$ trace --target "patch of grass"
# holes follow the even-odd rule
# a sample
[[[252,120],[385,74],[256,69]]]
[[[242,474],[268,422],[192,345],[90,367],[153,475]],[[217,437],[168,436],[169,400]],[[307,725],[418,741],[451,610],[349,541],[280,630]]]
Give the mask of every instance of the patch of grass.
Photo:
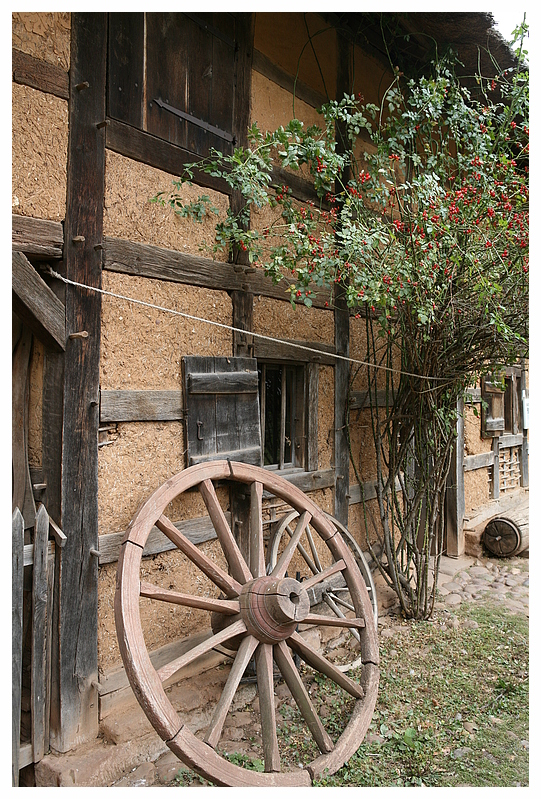
[[[444,621],[450,615],[439,611],[433,620],[425,622],[408,622],[397,636],[380,641],[381,679],[376,710],[366,738],[353,757],[334,775],[324,779],[318,784],[326,786],[511,786],[528,785],[528,619],[518,614],[513,616],[503,609],[477,603],[462,606],[454,613],[460,624],[457,629],[449,628]]]
[[[205,786],[210,784],[196,773],[190,769],[182,767],[176,774],[174,780],[174,784],[183,787],[187,787],[197,785],[201,785]]]
[[[224,757],[234,764],[242,767],[248,770],[259,772],[264,772],[264,763],[262,759],[251,757],[242,753],[235,752],[230,754],[225,754]]]

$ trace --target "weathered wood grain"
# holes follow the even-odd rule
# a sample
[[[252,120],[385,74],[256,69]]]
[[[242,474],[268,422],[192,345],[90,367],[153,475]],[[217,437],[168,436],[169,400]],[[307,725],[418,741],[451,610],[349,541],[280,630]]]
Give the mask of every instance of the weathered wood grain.
[[[313,737],[322,753],[331,752],[334,747],[332,740],[326,731],[319,718],[292,658],[290,651],[285,642],[281,642],[275,647],[274,656],[281,673],[307,724]]]
[[[523,443],[523,435],[524,434],[520,433],[515,435],[501,435],[499,438],[499,445],[500,449],[504,448],[517,447],[521,447]]]
[[[61,506],[62,460],[62,416],[64,388],[64,353],[46,349],[44,360],[42,402],[43,414],[42,437],[42,457],[43,479],[46,487],[41,499],[45,505],[51,518],[60,521],[62,513]]]
[[[45,715],[48,704],[49,687],[47,677],[47,632],[50,627],[47,620],[48,588],[47,560],[49,519],[44,506],[41,504],[37,512],[34,530],[34,540],[32,582],[32,654],[31,677],[31,707],[33,758],[34,762],[39,762],[48,748],[48,742],[45,737],[47,723]]]
[[[322,746],[332,757],[324,763],[335,770],[358,746],[368,726],[377,694],[377,664],[379,659],[375,627],[367,589],[355,566],[353,556],[327,516],[301,492],[271,471],[235,462],[222,461],[218,463],[209,462],[179,473],[154,492],[134,517],[121,552],[115,601],[118,638],[127,674],[139,701],[157,732],[183,761],[217,784],[232,785],[269,785],[306,784],[310,765],[304,773],[281,774],[274,712],[272,646],[263,640],[255,649],[265,767],[265,774],[252,774],[235,766],[191,734],[178,718],[164,691],[160,678],[172,678],[175,671],[194,663],[214,646],[246,633],[250,629],[242,599],[246,594],[235,579],[221,570],[178,533],[162,514],[156,523],[166,534],[231,600],[241,596],[241,616],[225,629],[221,629],[156,670],[152,667],[143,638],[139,619],[140,575],[142,548],[146,542],[151,521],[182,493],[202,484],[210,505],[214,502],[210,482],[226,480],[241,483],[251,502],[251,551],[249,561],[252,574],[265,575],[262,509],[263,488],[297,508],[300,514],[299,531],[310,516],[313,527],[328,546],[344,575],[359,621],[363,670],[358,684],[322,656],[297,633],[290,635],[287,641],[311,666],[325,674],[357,700],[350,720],[334,748],[328,742]],[[225,708],[229,703],[238,674],[234,674],[227,687],[218,716],[214,719],[208,734],[211,745],[218,741]],[[237,669],[239,676],[252,643],[244,645]],[[231,537],[222,520],[218,523],[230,544]],[[319,623],[320,619],[308,615],[309,622]],[[284,641],[291,630],[288,626],[284,631]],[[352,624],[347,620],[337,620],[337,624]]]
[[[108,68],[109,78],[107,84],[108,111],[111,117],[137,128],[142,128],[144,97],[144,22],[144,13],[113,12],[109,14],[108,31]]]
[[[17,787],[19,783],[20,751],[21,692],[22,688],[22,652],[23,612],[23,563],[24,521],[20,511],[17,507],[12,514],[12,786]]]
[[[62,517],[56,520],[67,535],[58,574],[57,601],[58,615],[57,640],[55,646],[55,683],[52,701],[51,745],[58,751],[65,752],[84,740],[95,738],[98,730],[96,694],[91,684],[97,673],[97,591],[98,563],[89,551],[98,545],[98,487],[99,365],[101,318],[101,293],[66,285],[66,327],[68,335],[64,360],[62,451]],[[92,287],[101,288],[101,247],[103,236],[103,207],[105,188],[105,133],[96,123],[105,120],[107,13],[76,13],[71,14],[70,85],[67,191],[64,260],[59,269],[67,278]],[[70,340],[68,334],[87,331],[89,337]]]
[[[265,772],[281,772],[279,750],[277,734],[273,679],[273,648],[269,644],[261,643],[255,651],[257,681],[260,704],[261,730],[262,734],[263,754],[265,765]]]
[[[306,419],[306,467],[308,471],[317,471],[318,465],[318,419],[319,397],[319,363],[309,363],[306,368],[306,382],[307,396]]]
[[[99,711],[100,721],[119,707],[133,700],[133,693],[125,669],[119,667],[100,675],[100,681],[97,687],[99,698]],[[150,660],[153,666],[157,670],[171,662],[190,649],[213,634],[210,628],[206,631],[167,644],[149,653]],[[216,651],[212,651],[184,669],[182,677],[186,679],[195,675],[199,675],[227,660],[227,655]],[[174,673],[173,676],[164,682],[164,689],[178,680]]]
[[[19,317],[47,347],[61,351],[65,349],[66,334],[65,309],[63,304],[49,287],[30,263],[22,252],[12,251],[12,301],[13,310]]]
[[[182,536],[166,516],[162,514],[155,523],[158,527],[192,563],[195,568],[201,571],[219,588],[229,597],[233,598],[238,596],[241,590],[241,584],[221,568],[214,563],[205,553],[194,545],[186,538]]]
[[[62,258],[64,240],[62,223],[28,217],[17,214],[12,214],[12,249],[22,252],[26,255],[38,259],[58,259]]]
[[[246,460],[259,465],[261,457],[261,444],[258,393],[258,379],[255,359],[240,357],[236,358],[185,356],[182,360],[186,426],[186,436],[188,465],[216,459]]]
[[[216,532],[209,517],[199,517],[197,518],[174,522],[175,527],[194,544],[197,545],[216,538]],[[105,533],[99,536],[99,561],[100,565],[118,560],[122,543],[125,537],[125,532],[116,532],[114,533]],[[175,544],[155,526],[150,531],[142,556],[158,554],[176,548]],[[230,525],[230,514],[226,511],[225,518]]]
[[[233,316],[232,324],[235,329],[233,331],[233,355],[238,356],[255,357],[254,342],[254,338],[248,334],[253,328],[253,294],[246,291],[235,290],[230,292],[232,304]],[[240,331],[247,331],[246,333]]]
[[[485,453],[481,453],[474,455],[464,456],[464,470],[465,472],[493,466],[494,462],[494,453],[492,451]]]
[[[230,524],[218,500],[213,482],[205,479],[199,486],[199,490],[202,496],[218,538],[232,576],[241,583],[249,582],[252,576],[235,540],[231,530]]]
[[[349,447],[346,426],[346,409],[349,386],[349,362],[338,359],[334,372],[334,462],[335,470],[334,517],[347,528],[348,522],[349,468]],[[334,306],[334,321],[335,335],[334,340],[337,354],[349,358],[349,311],[347,303],[345,285],[338,283],[336,292]],[[336,36],[337,58],[336,85],[336,97],[340,98],[352,92],[353,81],[352,68],[352,44],[337,31]],[[351,146],[344,123],[337,123],[335,130],[336,148],[339,153],[347,153]],[[345,186],[350,178],[350,168],[346,166],[342,178]]]
[[[338,359],[331,356],[335,351],[334,346],[325,343],[300,340],[293,340],[277,342],[254,338],[254,357],[261,359],[267,359],[277,361],[291,361],[305,363],[314,363],[334,366]],[[305,347],[315,351],[308,351]]]
[[[200,374],[192,372],[188,374],[187,389],[190,394],[221,394],[256,393],[258,389],[258,379],[256,370],[248,372],[217,372],[206,374]]]
[[[318,207],[328,211],[331,207],[330,203],[325,199],[319,197],[313,185],[313,183],[279,166],[275,166],[272,170],[271,175],[271,187],[278,190],[284,185],[288,187],[293,198],[304,203],[314,203]]]
[[[252,636],[246,636],[242,641],[239,647],[221,696],[216,706],[210,723],[204,739],[209,745],[215,749],[219,741],[225,720],[238,686],[248,664],[258,644],[258,640]]]
[[[499,437],[497,434],[493,439],[492,447],[493,459],[491,489],[491,499],[498,499],[500,495],[500,485],[499,452]]]
[[[184,164],[196,164],[202,158],[186,149],[170,143],[159,137],[138,129],[118,120],[110,119],[106,129],[106,144],[107,148],[124,156],[164,171],[173,175],[182,176],[185,170]],[[195,170],[192,182],[196,185],[214,190],[227,195],[231,194],[231,189],[227,182],[221,178],[213,177],[204,172]]]
[[[104,241],[104,255],[103,268],[110,271],[226,291],[246,291],[256,295],[266,296],[289,302],[288,281],[284,279],[275,285],[262,268],[230,264],[198,256],[158,247],[105,236]],[[329,299],[329,293],[314,286],[314,306],[323,308]]]
[[[523,440],[520,457],[521,473],[521,485],[524,489],[529,487],[529,451],[528,428],[523,426],[527,423],[521,414],[523,429]],[[528,398],[529,394],[527,372],[523,365],[521,372],[519,387],[521,402],[523,395]]]
[[[12,366],[12,487],[12,511],[17,507],[21,510],[27,529],[33,526],[36,512],[28,459],[29,367],[32,344],[32,331],[27,327],[22,325],[19,339],[13,340],[14,348]]]
[[[241,289],[246,280],[241,270],[240,274],[232,265],[196,255],[182,253],[153,245],[148,245],[105,236],[104,247],[104,268],[110,271],[199,286],[206,288],[228,290]]]
[[[445,540],[446,554],[451,557],[459,557],[465,552],[464,524],[465,508],[464,477],[464,399],[458,399],[457,406],[456,438],[451,456],[451,464],[447,479],[445,506]]]
[[[12,76],[15,83],[22,84],[41,91],[52,94],[64,100],[69,100],[69,73],[62,68],[44,61],[17,49],[12,48]]]
[[[105,390],[101,389],[100,394],[100,422],[153,421],[170,421],[184,418],[182,392],[178,390]]]

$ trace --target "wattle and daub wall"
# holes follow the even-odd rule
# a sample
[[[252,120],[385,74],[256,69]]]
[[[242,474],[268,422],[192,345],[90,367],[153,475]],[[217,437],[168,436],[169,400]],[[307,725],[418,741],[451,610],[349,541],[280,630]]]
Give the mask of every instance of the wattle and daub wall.
[[[233,355],[233,332],[106,295],[102,299],[100,374],[100,390],[182,390],[181,360],[184,355]],[[124,531],[139,505],[168,478],[186,467],[183,420],[135,421],[103,425],[98,456],[99,538]],[[297,97],[261,64],[271,63],[292,77],[298,72],[299,81],[319,96],[336,87],[336,31],[328,29],[314,39],[317,63],[307,38],[303,14],[256,14],[254,46],[259,58],[252,71],[251,118],[263,129],[273,130],[295,115],[309,125],[320,120],[313,105]],[[68,100],[13,82],[13,214],[59,222],[65,218],[68,139]],[[223,260],[225,255],[209,255],[216,217],[198,224],[178,218],[169,210],[149,201],[152,196],[169,189],[176,176],[108,149],[106,153],[103,236]],[[104,270],[101,284],[105,290],[157,306],[232,325],[233,309],[229,292]],[[254,296],[252,331],[278,338],[334,345],[334,318],[332,309],[296,307],[271,296]],[[13,48],[67,72],[70,65],[70,13],[13,13]],[[200,629],[202,613],[143,600],[142,619],[149,650],[177,637],[180,624],[186,636]],[[100,564],[98,599],[98,654],[101,673],[120,664],[113,613],[116,561]],[[145,578],[161,586],[205,593],[209,582],[178,552],[164,552],[144,559]],[[317,469],[325,473],[334,463],[334,367],[327,363],[319,365],[317,405]],[[43,346],[35,339],[32,355],[30,389],[29,458],[32,467],[41,466],[41,396],[43,376]],[[389,77],[379,63],[355,48],[355,91],[361,91],[367,101],[378,101]],[[358,412],[352,432],[353,453],[361,456],[363,481],[373,479],[375,472],[367,412]],[[364,320],[350,320],[350,353],[352,358],[364,359]],[[204,515],[201,497],[190,495],[186,502],[175,507],[173,521]],[[363,516],[360,504],[350,504],[350,530],[362,547],[366,549]],[[480,441],[478,422],[467,416],[466,439],[473,453],[491,444]],[[310,496],[327,511],[333,512],[333,487],[312,491]],[[206,189],[222,219],[229,205],[229,196]],[[489,481],[476,475],[475,501],[484,500]],[[318,16],[309,13],[306,20],[312,33],[329,27]],[[200,545],[210,557],[220,562],[221,553],[214,540]],[[184,198],[196,198],[198,187],[182,188]],[[353,388],[365,389],[362,369]],[[351,485],[357,481],[351,469]]]

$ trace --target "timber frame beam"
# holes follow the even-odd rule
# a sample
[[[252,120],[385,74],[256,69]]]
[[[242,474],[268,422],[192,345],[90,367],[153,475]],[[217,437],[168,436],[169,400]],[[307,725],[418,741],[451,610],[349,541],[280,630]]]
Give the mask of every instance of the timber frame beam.
[[[59,373],[63,374],[61,475],[60,492],[61,518],[57,519],[67,538],[65,546],[57,555],[56,616],[54,623],[51,745],[56,751],[65,752],[82,742],[96,737],[98,731],[97,694],[92,684],[97,680],[97,597],[98,559],[91,553],[98,546],[98,492],[97,469],[99,410],[99,370],[101,294],[67,284],[65,291],[67,342],[62,364],[57,364]],[[105,118],[107,13],[72,13],[71,40],[67,193],[64,258],[57,268],[67,278],[97,288],[101,287],[101,265],[105,156],[105,136],[101,124]]]
[[[12,300],[13,310],[19,317],[45,345],[56,350],[65,350],[66,329],[65,324],[65,310],[63,304],[44,281],[26,258],[22,252],[12,251]]]
[[[344,526],[348,526],[349,498],[349,450],[346,426],[346,406],[349,387],[349,363],[344,360],[338,360],[335,365],[334,388],[334,424],[335,428],[334,443],[335,484],[334,505],[334,515]],[[337,284],[337,288],[334,313],[335,343],[336,353],[347,358],[349,354],[349,315],[344,286]],[[350,42],[337,32],[337,51],[338,55],[336,97],[340,98],[345,94],[351,94],[352,78],[352,47]],[[337,152],[344,152],[350,144],[341,127],[336,125]],[[350,180],[347,168],[342,177],[345,185]]]

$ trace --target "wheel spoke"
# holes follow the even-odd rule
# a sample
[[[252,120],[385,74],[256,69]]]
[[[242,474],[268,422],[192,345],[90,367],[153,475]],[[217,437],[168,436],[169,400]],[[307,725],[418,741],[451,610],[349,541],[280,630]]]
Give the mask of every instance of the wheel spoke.
[[[140,595],[144,597],[157,600],[180,605],[228,615],[234,615],[240,612],[240,605],[238,601],[230,600],[224,600],[208,597],[183,594],[145,582],[141,582],[140,587]]]
[[[202,482],[198,487],[203,498],[216,533],[230,568],[232,576],[242,584],[248,582],[251,578],[251,574],[247,564],[242,555],[232,533],[216,494],[214,486],[211,480],[207,479]]]
[[[311,666],[316,670],[324,674],[351,695],[357,698],[363,698],[364,694],[362,687],[351,679],[306,642],[299,633],[294,632],[288,640],[291,647]]]
[[[239,596],[242,586],[239,582],[229,575],[219,567],[184,536],[179,532],[169,519],[165,516],[161,515],[156,522],[156,525],[202,572],[229,597]]]
[[[306,510],[299,518],[295,532],[291,537],[288,543],[271,574],[278,578],[284,577],[286,571],[296,549],[299,541],[305,529],[308,534],[308,524],[311,518],[311,514]]]
[[[335,616],[328,616],[316,614],[310,614],[303,618],[302,623],[319,625],[324,626],[330,626],[356,628],[365,628],[365,620],[361,618],[347,618]]]
[[[261,643],[255,653],[258,690],[259,694],[264,759],[266,772],[280,772],[280,762],[276,729],[276,723],[274,699],[273,670],[273,664],[272,645]]]
[[[246,627],[243,621],[239,620],[210,637],[190,650],[164,666],[157,671],[159,677],[164,682],[176,672],[190,663],[216,646],[240,634],[246,632]]]
[[[335,599],[345,606],[350,610],[354,610],[354,607],[336,597],[326,594],[323,598],[326,603],[337,616],[345,620],[345,615],[337,605],[334,600]],[[360,642],[360,634],[358,630],[351,626],[347,625],[348,626],[353,637],[355,637],[358,642]],[[361,626],[365,626],[364,624]]]
[[[265,575],[265,555],[262,518],[262,500],[263,484],[257,481],[251,484],[250,528],[250,569],[253,577],[260,577]]]
[[[317,584],[325,580],[334,574],[345,569],[345,562],[341,559],[322,571],[318,572],[312,577],[302,582],[303,587],[307,590]]]
[[[310,557],[310,556],[302,544],[299,543],[297,546],[299,552],[314,575],[318,573],[318,569],[316,565]],[[290,537],[293,535],[293,534],[288,524],[285,529],[286,529]]]
[[[206,743],[215,748],[220,738],[225,720],[238,686],[246,668],[258,644],[258,640],[252,636],[247,636],[242,640],[219,701],[216,706],[213,716],[204,739]]]
[[[322,725],[296,667],[287,645],[282,641],[274,648],[274,656],[281,673],[296,703],[308,726],[313,737],[322,753],[330,752],[334,748],[332,740]]]
[[[312,554],[316,567],[318,571],[322,571],[322,567],[319,558],[310,529],[308,527],[306,532]]]
[[[340,605],[348,610],[353,611],[355,610],[354,606],[339,597],[335,589],[333,589],[331,593],[332,594],[328,594],[324,597],[325,601],[328,599],[330,600],[329,604],[332,608],[338,615],[342,615],[338,608],[333,607],[335,603]]]

